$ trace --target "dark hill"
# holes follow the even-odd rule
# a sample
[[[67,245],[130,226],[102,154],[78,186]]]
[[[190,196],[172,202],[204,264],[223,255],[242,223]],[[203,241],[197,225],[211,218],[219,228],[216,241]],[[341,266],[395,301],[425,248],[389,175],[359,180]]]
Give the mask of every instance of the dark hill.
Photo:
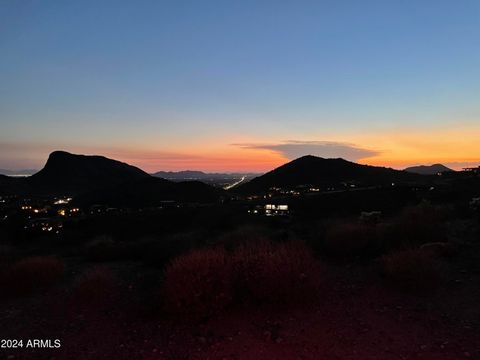
[[[393,182],[398,183],[416,181],[421,177],[418,175],[396,170],[389,168],[379,167],[357,164],[340,158],[336,159],[326,159],[309,155],[292,161],[277,168],[238,187],[237,191],[244,193],[255,193],[267,191],[270,187],[280,187],[291,188],[305,185],[309,185],[321,187],[335,186],[343,182],[351,182],[361,186],[387,185]]]
[[[44,168],[27,179],[31,188],[34,193],[54,194],[56,193],[69,194],[73,195],[108,186],[114,186],[126,182],[130,182],[143,179],[150,177],[147,173],[133,166],[101,156],[96,156],[76,155],[61,151],[56,151],[51,153]]]
[[[160,205],[166,201],[173,201],[191,203],[205,203],[217,201],[224,191],[200,182],[196,181],[175,183],[164,179],[152,177],[148,177],[137,181],[127,182],[99,189],[82,194],[75,199],[75,203],[83,206],[97,204],[102,204],[114,207],[147,207]]]
[[[441,164],[434,164],[429,166],[424,165],[409,167],[405,169],[404,170],[404,171],[423,175],[435,175],[439,173],[446,172],[448,172],[455,171]]]
[[[72,195],[76,203],[84,205],[100,204],[114,206],[130,206],[134,207],[155,206],[167,200],[186,202],[211,202],[217,200],[223,192],[203,183],[196,182],[182,183],[176,183],[163,179],[154,177],[133,166],[101,156],[76,155],[61,151],[55,151],[50,155],[44,168],[37,173],[27,178],[14,178],[0,175],[0,194],[35,195]]]
[[[1,174],[0,175],[0,183],[5,183],[9,182],[11,178],[8,176]]]
[[[12,177],[4,175],[0,175],[0,195],[8,195],[25,193],[28,189],[28,185],[25,178],[20,178]]]

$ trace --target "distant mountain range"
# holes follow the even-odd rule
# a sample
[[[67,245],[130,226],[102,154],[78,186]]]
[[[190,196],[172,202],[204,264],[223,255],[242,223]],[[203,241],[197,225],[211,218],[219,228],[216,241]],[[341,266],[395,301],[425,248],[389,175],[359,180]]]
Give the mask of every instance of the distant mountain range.
[[[167,200],[198,202],[204,202],[215,201],[221,194],[220,190],[200,182],[176,183],[167,180],[154,177],[133,166],[101,156],[94,156],[76,155],[61,151],[51,153],[44,168],[37,173],[27,178],[14,178],[0,175],[0,193],[36,195],[74,195],[75,200],[83,204],[108,204],[112,206],[153,206]]]
[[[360,186],[385,185],[393,183],[407,183],[411,182],[426,181],[423,177],[417,174],[396,170],[389,168],[364,165],[351,162],[340,158],[336,159],[328,159],[307,155],[292,161],[277,168],[244,184],[240,185],[236,190],[243,193],[255,193],[268,191],[272,187],[292,188],[304,185],[309,185],[319,187],[325,187],[338,185],[343,182],[349,182],[354,183]]]
[[[408,167],[403,170],[408,172],[413,173],[424,175],[435,175],[442,172],[446,172],[455,171],[441,164],[434,164],[432,165],[424,165]]]
[[[14,170],[0,169],[0,173],[1,175],[12,176],[28,176],[32,175],[37,172],[38,172],[38,170],[30,169],[18,170]]]
[[[200,171],[188,170],[183,171],[174,172],[170,171],[159,171],[151,175],[169,180],[176,181],[182,181],[197,180],[201,181],[206,180],[216,180],[237,179],[243,177],[241,176],[253,177],[261,175],[256,173],[207,173]]]

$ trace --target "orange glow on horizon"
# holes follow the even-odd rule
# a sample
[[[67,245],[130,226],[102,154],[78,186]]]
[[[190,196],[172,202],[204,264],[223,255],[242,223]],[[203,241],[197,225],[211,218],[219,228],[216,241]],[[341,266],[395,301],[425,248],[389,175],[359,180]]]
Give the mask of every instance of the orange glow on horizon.
[[[237,149],[229,147],[226,149],[221,149],[217,152],[199,153],[192,155],[186,153],[184,154],[158,157],[153,154],[143,156],[135,155],[131,156],[127,155],[122,157],[122,161],[132,164],[148,172],[165,171],[198,170],[209,172],[267,172],[289,161],[288,159],[281,155],[272,151],[250,150]]]
[[[192,141],[186,145],[177,140],[170,143],[168,148],[157,148],[155,143],[146,143],[141,146],[99,146],[63,145],[29,144],[5,145],[0,160],[17,164],[18,168],[43,168],[49,153],[55,150],[63,150],[78,154],[101,155],[136,166],[148,172],[165,171],[198,170],[209,172],[267,172],[292,160],[292,156],[278,150],[278,144],[286,144],[284,140],[271,138],[263,139],[243,135],[235,137],[225,138],[221,143],[213,139]],[[478,166],[480,162],[480,124],[458,124],[454,126],[448,126],[427,129],[399,128],[380,131],[369,130],[363,133],[354,132],[339,134],[310,134],[308,138],[299,136],[305,143],[318,141],[335,142],[352,145],[361,149],[373,151],[374,155],[368,157],[349,159],[358,163],[402,169],[408,166],[441,163],[454,169],[471,166]],[[322,154],[311,153],[310,155],[322,156]],[[240,144],[253,144],[253,146],[244,146]],[[262,144],[272,144],[271,148]]]
[[[403,168],[414,165],[427,165],[437,163],[441,163],[451,167],[457,170],[469,165],[480,165],[480,126],[470,126],[466,128],[462,127],[423,131],[411,129],[402,129],[402,131],[386,132],[379,134],[364,136],[358,139],[358,144],[375,144],[375,148],[380,150],[381,154],[372,157],[361,159],[360,163],[378,166],[384,166],[396,168]]]
[[[429,165],[435,163],[442,163],[454,169],[480,164],[480,126],[475,125],[455,128],[433,129],[401,129],[363,134],[351,134],[340,136],[331,136],[325,140],[351,143],[361,148],[376,150],[379,154],[358,160],[356,162],[369,165],[391,167],[399,169],[415,165]],[[190,148],[183,148],[181,153],[154,151],[138,151],[111,152],[111,156],[141,168],[148,172],[161,171],[200,170],[210,172],[267,172],[293,159],[288,159],[286,155],[276,151],[265,149],[245,148],[229,145],[221,145],[209,143],[203,146],[196,144]]]

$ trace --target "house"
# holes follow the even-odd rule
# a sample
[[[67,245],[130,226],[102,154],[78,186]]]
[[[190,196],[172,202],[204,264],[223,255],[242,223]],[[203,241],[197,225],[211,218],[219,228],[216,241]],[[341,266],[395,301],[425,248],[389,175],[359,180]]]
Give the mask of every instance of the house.
[[[285,204],[268,204],[262,205],[258,204],[253,207],[250,207],[248,211],[249,214],[257,215],[272,216],[284,216],[289,215],[289,206]]]
[[[264,211],[266,216],[285,216],[289,214],[289,206],[285,204],[266,204],[264,207]]]

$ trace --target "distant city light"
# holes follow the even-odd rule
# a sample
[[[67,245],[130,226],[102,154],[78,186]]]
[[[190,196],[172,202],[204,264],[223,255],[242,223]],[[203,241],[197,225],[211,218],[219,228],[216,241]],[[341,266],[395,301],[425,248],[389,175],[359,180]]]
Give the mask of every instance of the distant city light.
[[[55,205],[67,204],[73,199],[71,198],[61,198],[63,199],[59,199],[54,202]]]

